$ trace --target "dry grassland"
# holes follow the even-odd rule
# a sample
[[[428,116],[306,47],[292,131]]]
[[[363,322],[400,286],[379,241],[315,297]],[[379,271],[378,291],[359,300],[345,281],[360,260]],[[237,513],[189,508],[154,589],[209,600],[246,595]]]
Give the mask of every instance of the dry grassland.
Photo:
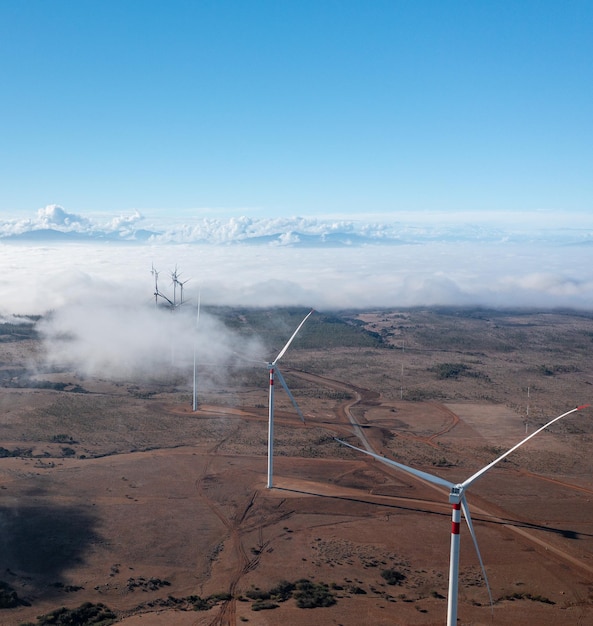
[[[202,392],[198,412],[191,412],[191,389],[178,381],[159,384],[82,379],[70,371],[39,372],[29,379],[24,368],[41,350],[34,336],[3,335],[0,342],[0,494],[0,578],[5,584],[3,600],[16,606],[0,609],[0,624],[47,623],[36,618],[63,606],[73,610],[86,602],[108,606],[116,621],[127,626],[178,625],[434,625],[445,623],[450,522],[447,494],[334,442],[337,435],[357,444],[350,417],[356,420],[375,451],[450,480],[463,480],[553,416],[593,399],[593,317],[569,312],[510,312],[474,310],[382,310],[313,316],[283,361],[286,379],[307,419],[303,426],[283,392],[276,393],[275,489],[266,489],[267,371],[243,372],[234,384]],[[462,527],[459,624],[591,624],[593,613],[593,408],[567,417],[532,440],[472,486],[468,498],[495,602],[491,608],[469,533]],[[258,332],[257,312],[240,312],[245,332]],[[301,312],[271,311],[266,315],[286,316],[288,328]],[[299,608],[299,604],[325,604],[316,608]],[[233,311],[220,312],[236,322]]]

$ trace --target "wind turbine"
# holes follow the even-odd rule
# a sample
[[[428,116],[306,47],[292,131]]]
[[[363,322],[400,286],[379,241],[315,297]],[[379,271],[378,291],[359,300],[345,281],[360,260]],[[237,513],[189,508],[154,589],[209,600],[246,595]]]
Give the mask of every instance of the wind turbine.
[[[449,502],[452,506],[452,519],[448,598],[447,626],[456,626],[457,620],[458,596],[458,584],[461,510],[465,517],[475,548],[489,595],[491,605],[493,604],[491,592],[486,573],[477,542],[466,498],[464,493],[470,485],[495,465],[540,432],[547,428],[553,423],[574,412],[585,409],[589,404],[579,406],[556,417],[526,437],[506,452],[461,483],[455,484],[449,481],[420,470],[415,469],[392,460],[354,446],[344,441],[336,439],[341,443],[360,452],[371,456],[385,463],[433,484],[449,488]]]
[[[277,365],[278,362],[282,357],[306,321],[314,311],[313,308],[301,322],[283,348],[275,359],[267,364],[269,375],[269,416],[268,425],[268,469],[267,488],[273,488],[273,455],[274,421],[274,382],[276,376],[289,397],[301,419],[304,423],[304,417],[285,381]]]
[[[153,295],[155,296],[155,307],[159,308],[158,307],[158,298],[160,297],[167,301],[167,302],[173,310],[175,305],[169,298],[159,291],[158,284],[158,280],[159,272],[155,269],[153,263],[151,271],[155,279],[155,290]]]
[[[184,285],[191,279],[187,279],[184,281],[178,281],[178,283],[180,286],[180,305],[183,305],[184,302],[183,297],[183,293]]]
[[[155,296],[155,308],[158,307],[158,298],[160,294],[159,295],[158,286],[158,277],[159,273],[154,266],[154,264],[152,264],[151,271],[155,281],[155,290],[153,295]]]
[[[191,279],[187,279],[184,281],[180,281],[181,274],[178,270],[177,264],[174,270],[170,273],[172,281],[173,289],[173,301],[172,306],[176,308],[184,303],[183,293],[184,285]],[[178,303],[177,299],[177,289],[178,285],[180,289],[180,298]]]

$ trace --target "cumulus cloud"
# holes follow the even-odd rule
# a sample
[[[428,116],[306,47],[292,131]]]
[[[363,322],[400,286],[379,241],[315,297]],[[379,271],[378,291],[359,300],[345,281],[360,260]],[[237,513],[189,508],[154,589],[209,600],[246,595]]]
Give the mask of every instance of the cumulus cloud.
[[[0,239],[48,231],[100,240],[134,241],[149,239],[151,243],[178,243],[221,245],[251,244],[304,247],[321,246],[350,246],[368,244],[391,244],[476,241],[492,243],[499,242],[544,242],[593,244],[593,217],[583,214],[570,216],[532,212],[528,214],[520,213],[395,213],[378,220],[326,217],[300,217],[254,218],[243,216],[227,218],[184,218],[184,222],[176,224],[174,218],[147,221],[141,213],[136,211],[129,215],[112,216],[103,221],[94,220],[68,211],[58,205],[50,205],[39,210],[32,219],[0,221]]]
[[[45,207],[38,210],[36,218],[33,222],[37,227],[45,229],[52,228],[58,228],[64,230],[71,230],[82,231],[88,229],[90,224],[88,220],[76,214],[66,212],[61,206],[53,204]]]
[[[137,210],[130,215],[113,216],[104,222],[91,219],[76,213],[69,212],[59,205],[53,204],[37,210],[36,214],[32,218],[0,220],[0,239],[21,238],[31,235],[42,233],[46,239],[50,237],[49,233],[83,236],[89,240],[110,238],[121,239],[134,239],[136,232],[136,224],[144,219]]]
[[[106,224],[106,230],[109,232],[121,232],[125,233],[128,232],[133,233],[135,229],[134,228],[137,224],[143,220],[143,217],[139,211],[134,211],[132,215],[123,215],[117,216],[109,220]]]

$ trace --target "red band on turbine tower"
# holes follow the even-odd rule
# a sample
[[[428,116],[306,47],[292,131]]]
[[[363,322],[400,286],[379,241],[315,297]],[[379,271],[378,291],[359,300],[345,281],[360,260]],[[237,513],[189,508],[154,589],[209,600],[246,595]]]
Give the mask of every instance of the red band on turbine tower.
[[[460,503],[454,503],[452,506],[453,511],[452,512],[452,517],[453,517],[451,529],[451,534],[456,535],[460,535],[460,512],[459,514],[460,508]]]

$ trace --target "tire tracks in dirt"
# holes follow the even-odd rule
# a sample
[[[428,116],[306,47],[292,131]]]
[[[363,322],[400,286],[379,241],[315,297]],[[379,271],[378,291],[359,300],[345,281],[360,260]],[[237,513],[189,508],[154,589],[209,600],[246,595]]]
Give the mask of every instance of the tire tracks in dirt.
[[[239,424],[234,430],[216,444],[206,453],[204,462],[199,476],[194,483],[198,495],[223,525],[228,535],[226,541],[230,543],[232,557],[235,561],[228,588],[229,597],[221,602],[217,607],[218,611],[209,622],[209,626],[235,626],[237,618],[236,614],[237,592],[241,579],[247,574],[257,568],[260,562],[261,554],[269,547],[269,541],[264,539],[264,529],[292,516],[293,510],[281,511],[280,507],[285,503],[285,499],[281,500],[277,507],[277,514],[267,515],[264,524],[258,519],[250,523],[250,515],[256,508],[261,495],[258,489],[251,492],[241,506],[236,507],[235,512],[231,515],[226,514],[221,506],[210,496],[206,487],[210,472],[211,466],[217,452],[225,442],[241,428]],[[243,540],[244,535],[255,530],[258,532],[258,543],[251,556],[247,552]],[[195,624],[204,624],[201,619]]]
[[[231,518],[221,508],[208,494],[204,487],[214,455],[223,444],[237,431],[239,427],[211,448],[207,455],[201,476],[196,481],[196,490],[227,530],[236,563],[229,586],[230,599],[221,603],[209,626],[234,626],[236,622],[236,592],[243,576],[252,571],[259,565],[261,552],[270,545],[263,537],[263,529],[291,516],[291,512],[272,517],[264,523],[248,524],[248,517],[255,505],[260,492],[256,489]],[[366,451],[376,452],[365,432],[367,426],[359,423],[353,411],[354,406],[367,404],[376,406],[381,404],[379,393],[337,380],[299,370],[289,370],[297,377],[330,389],[349,393],[352,397],[336,405],[333,410],[337,421],[325,425],[329,429],[354,433]],[[484,521],[490,521],[498,524],[519,536],[523,540],[544,550],[548,554],[589,574],[593,574],[593,568],[565,550],[535,535],[520,524],[530,525],[530,520],[515,519],[514,523],[504,516],[505,510],[481,499],[479,504],[472,505],[472,510],[484,517]],[[433,448],[437,447],[438,438],[453,430],[462,420],[446,406],[439,405],[450,417],[450,421],[437,432],[427,436],[397,433],[398,437],[423,443]],[[258,529],[258,547],[252,558],[247,553],[241,536],[246,533]],[[521,474],[555,483],[565,487],[588,493],[593,491],[581,487],[521,470]],[[258,418],[252,413],[235,409],[234,413],[247,419]],[[439,487],[427,485],[434,488],[445,498],[447,494]],[[396,471],[380,463],[383,470],[389,473]],[[379,436],[381,427],[369,428]],[[434,502],[435,507],[442,508],[442,503]],[[374,460],[364,459],[371,465]],[[312,420],[319,425],[322,420]],[[426,487],[427,482],[419,481]],[[397,501],[398,497],[388,498]],[[396,472],[399,478],[402,472]],[[498,514],[492,510],[498,508]]]
[[[380,404],[380,394],[338,381],[324,377],[294,370],[294,374],[312,382],[326,385],[332,389],[346,391],[354,395],[354,400],[345,401],[335,408],[336,416],[341,423],[349,422],[354,433],[367,451],[378,454],[371,445],[351,409],[357,404],[369,400],[375,405]],[[472,510],[479,513],[490,520],[501,525],[527,541],[538,546],[566,563],[577,567],[582,571],[593,574],[593,567],[567,551],[552,544],[519,525],[533,523],[525,519],[516,519],[514,524],[507,519],[492,512],[492,508],[490,504],[482,499],[483,505],[473,505]],[[403,438],[407,438],[424,443],[432,447],[437,447],[436,440],[456,427],[461,421],[459,417],[446,406],[438,404],[442,409],[451,416],[451,422],[439,431],[427,437],[404,434]],[[593,493],[590,489],[523,470],[519,470],[520,474],[546,481],[577,491],[588,493]],[[425,486],[430,486],[441,494],[448,495],[443,489],[409,475],[409,480],[421,482]],[[381,463],[382,469],[388,473],[396,472],[400,477],[401,473]],[[372,459],[365,460],[370,464],[374,463]],[[502,511],[501,507],[495,507]]]

